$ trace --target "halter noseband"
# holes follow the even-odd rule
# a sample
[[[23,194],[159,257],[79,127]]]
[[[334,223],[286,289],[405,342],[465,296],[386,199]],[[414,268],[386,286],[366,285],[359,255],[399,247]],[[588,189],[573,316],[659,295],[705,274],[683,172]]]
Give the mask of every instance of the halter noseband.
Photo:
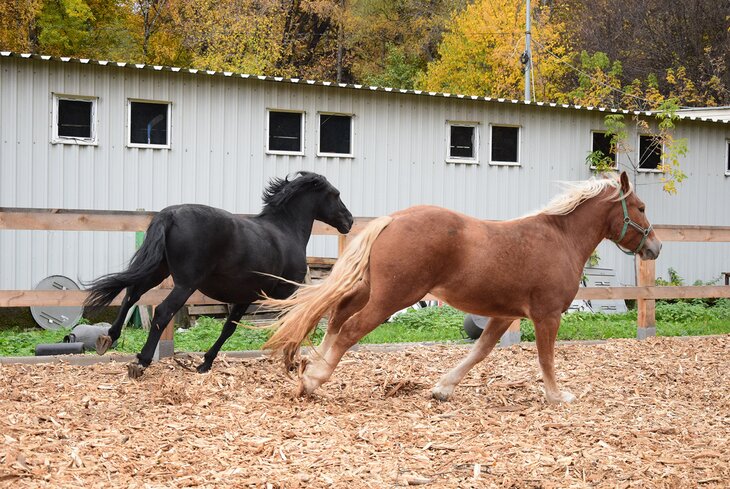
[[[622,252],[629,255],[633,255],[640,252],[646,242],[648,236],[654,227],[650,224],[648,228],[644,228],[640,225],[632,220],[629,216],[623,190],[621,189],[619,194],[624,216],[624,222],[622,231],[618,239],[612,240]],[[626,235],[629,226],[635,228],[638,232],[642,234],[642,238],[637,248],[633,251],[626,251],[621,247],[620,242]]]

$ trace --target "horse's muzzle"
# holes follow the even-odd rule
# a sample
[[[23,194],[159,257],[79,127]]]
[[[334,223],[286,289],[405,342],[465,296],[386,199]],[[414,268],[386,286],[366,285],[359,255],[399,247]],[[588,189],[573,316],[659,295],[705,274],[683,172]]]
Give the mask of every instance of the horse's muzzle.
[[[657,259],[660,253],[662,247],[662,243],[659,239],[655,238],[653,239],[647,240],[644,246],[639,254],[640,258],[644,260],[653,260]]]
[[[354,221],[352,215],[348,213],[346,216],[343,216],[343,222],[339,223],[337,227],[338,232],[342,234],[348,234],[352,228]]]

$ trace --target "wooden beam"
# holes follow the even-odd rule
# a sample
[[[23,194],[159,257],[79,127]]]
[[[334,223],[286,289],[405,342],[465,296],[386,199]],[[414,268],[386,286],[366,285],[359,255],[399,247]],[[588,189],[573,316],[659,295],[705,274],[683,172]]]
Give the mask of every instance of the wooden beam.
[[[654,227],[656,235],[660,240],[670,242],[730,242],[730,226],[711,226],[667,225],[658,225]]]
[[[0,208],[0,229],[35,230],[100,231],[126,231],[130,232],[146,230],[154,214],[149,212],[123,211],[98,211],[47,209],[16,209]]]
[[[580,288],[575,298],[584,300],[631,299],[676,299],[699,298],[730,298],[730,287],[726,286],[680,286],[676,287],[670,286],[639,286],[635,287],[592,287]]]
[[[704,298],[730,298],[730,286],[718,286],[642,287],[594,287],[580,288],[574,298],[585,300],[633,299],[671,299]],[[63,306],[74,306],[81,305],[88,295],[88,291],[71,291],[0,290],[0,307]],[[146,293],[137,304],[143,305],[157,305],[170,293],[170,289],[156,289]],[[185,304],[209,305],[221,303],[206,296],[199,292],[195,292]],[[119,307],[124,294],[120,294],[110,305]],[[436,297],[428,294],[422,300],[440,300]]]
[[[17,230],[55,230],[78,231],[124,231],[128,232],[145,231],[156,212],[138,211],[118,211],[71,209],[56,209],[14,208],[0,207],[0,229]],[[312,235],[341,235],[336,229],[320,221],[314,221]],[[355,234],[361,231],[373,218],[356,218],[351,233]],[[235,214],[241,217],[252,217],[252,214]]]
[[[1,290],[0,295],[0,307],[22,307],[45,306],[81,306],[88,295],[87,291],[72,290],[60,291]],[[143,295],[138,304],[143,305],[158,305],[170,293],[171,289],[154,289]],[[219,304],[220,302],[207,297],[199,292],[195,292],[185,304]],[[120,294],[110,305],[119,306],[124,295]]]

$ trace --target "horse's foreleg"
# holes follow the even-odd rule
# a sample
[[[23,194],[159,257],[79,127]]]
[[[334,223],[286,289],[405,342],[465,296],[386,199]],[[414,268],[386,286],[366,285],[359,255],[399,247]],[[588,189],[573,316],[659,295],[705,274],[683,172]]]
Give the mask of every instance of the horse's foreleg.
[[[548,402],[552,403],[567,402],[571,402],[575,400],[575,396],[571,393],[567,391],[561,391],[558,386],[555,378],[554,363],[554,348],[558,330],[560,323],[560,316],[552,317],[535,322],[535,331],[539,362],[542,372],[546,395]]]
[[[150,365],[156,347],[164,330],[174,315],[185,303],[196,289],[175,285],[172,291],[155,310],[151,327],[145,344],[141,351],[137,356],[138,361],[128,364],[128,374],[130,378],[136,378],[141,377],[144,371]]]
[[[491,318],[487,324],[484,330],[472,348],[470,352],[458,365],[443,376],[432,390],[432,396],[438,400],[445,401],[449,399],[458,383],[459,383],[472,367],[487,357],[513,320],[508,318]]]
[[[231,310],[222,328],[219,338],[206,353],[204,356],[204,361],[197,368],[198,373],[204,373],[209,371],[222,346],[235,331],[237,326],[236,324],[241,318],[245,312],[249,304],[237,304],[232,306]]]

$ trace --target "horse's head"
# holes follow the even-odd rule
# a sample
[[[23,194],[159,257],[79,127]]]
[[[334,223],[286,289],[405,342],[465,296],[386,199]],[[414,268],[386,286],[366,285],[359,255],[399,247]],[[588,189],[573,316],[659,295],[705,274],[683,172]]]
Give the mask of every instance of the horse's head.
[[[619,180],[620,188],[619,199],[619,205],[616,205],[609,215],[610,228],[608,236],[625,252],[638,254],[642,260],[652,260],[657,258],[663,244],[657,237],[645,213],[645,205],[632,190],[627,173],[622,171]]]
[[[340,195],[340,191],[336,188],[323,176],[315,173],[301,171],[290,175],[285,179],[289,182],[294,182],[299,179],[303,179],[299,192],[302,194],[302,198],[307,199],[314,212],[314,218],[327,224],[335,228],[342,234],[347,234],[350,230],[353,224],[353,216],[341,200]]]

